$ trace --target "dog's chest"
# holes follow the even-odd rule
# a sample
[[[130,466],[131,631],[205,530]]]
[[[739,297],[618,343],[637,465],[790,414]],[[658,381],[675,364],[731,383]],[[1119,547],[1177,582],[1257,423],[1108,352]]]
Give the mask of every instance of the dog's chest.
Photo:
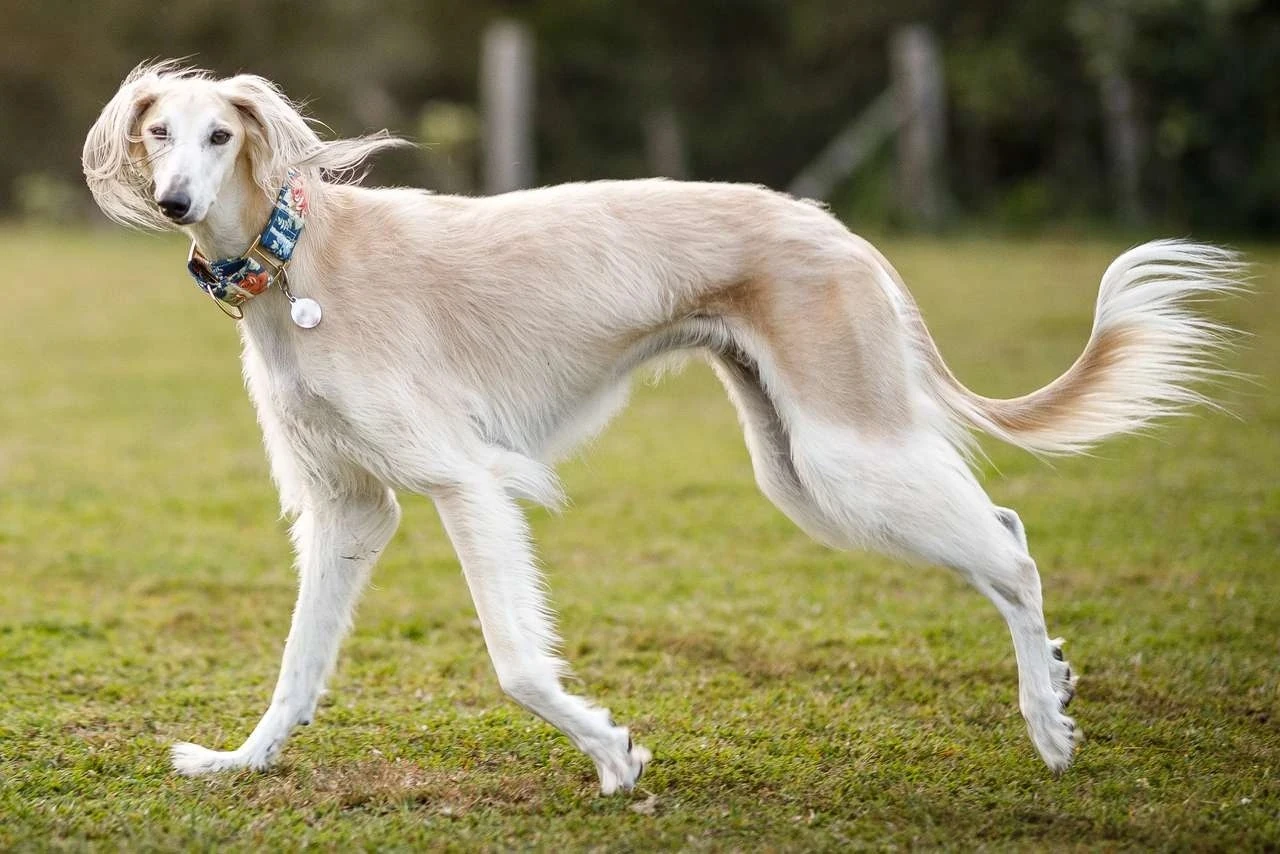
[[[296,448],[302,446],[316,455],[328,455],[352,444],[352,426],[345,412],[351,402],[343,400],[340,391],[341,385],[332,381],[332,370],[323,356],[303,353],[286,340],[272,339],[254,341],[250,338],[244,352],[247,384],[255,404],[267,416],[262,419],[264,429],[280,429],[286,434],[287,442]]]
[[[297,423],[311,425],[318,430],[337,426],[341,420],[339,403],[332,396],[319,390],[305,377],[291,373],[284,376],[270,376],[269,381],[271,403],[284,419]]]

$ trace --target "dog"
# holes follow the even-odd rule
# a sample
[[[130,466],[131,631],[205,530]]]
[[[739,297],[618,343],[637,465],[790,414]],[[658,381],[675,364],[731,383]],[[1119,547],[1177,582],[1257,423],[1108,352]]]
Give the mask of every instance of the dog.
[[[577,183],[483,198],[443,196],[416,189],[368,189],[350,176],[370,155],[404,142],[387,134],[325,141],[273,83],[251,74],[221,79],[167,62],[134,68],[91,127],[82,154],[87,183],[104,214],[128,226],[181,230],[192,239],[191,267],[200,287],[240,318],[244,372],[296,550],[300,589],[274,695],[260,722],[240,747],[223,753],[185,742],[172,747],[172,766],[184,775],[267,767],[296,725],[310,723],[362,587],[398,524],[397,490],[431,497],[460,560],[499,684],[512,700],[562,731],[595,765],[602,794],[632,790],[652,755],[606,712],[561,687],[566,670],[519,499],[558,507],[562,495],[551,464],[597,432],[624,403],[632,371],[665,353],[695,351],[707,357],[738,410],[759,488],[801,530],[837,549],[866,549],[951,568],[994,603],[1012,634],[1019,675],[1019,703],[1032,743],[1051,771],[1064,772],[1077,750],[1077,726],[1066,713],[1077,679],[1045,627],[1040,581],[1018,514],[993,504],[970,471],[974,429],[1039,454],[1071,454],[1206,400],[1193,386],[1213,374],[1230,329],[1192,311],[1191,302],[1239,288],[1242,263],[1228,250],[1175,240],[1146,243],[1120,255],[1103,274],[1092,331],[1082,354],[1065,373],[1038,391],[1011,400],[981,398],[949,371],[903,281],[884,257],[820,206],[756,186],[647,180]]]

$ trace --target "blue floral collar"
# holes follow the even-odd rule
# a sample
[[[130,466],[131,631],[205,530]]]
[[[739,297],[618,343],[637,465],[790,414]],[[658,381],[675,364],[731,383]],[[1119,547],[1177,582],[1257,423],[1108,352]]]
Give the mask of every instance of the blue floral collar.
[[[209,260],[199,250],[193,241],[188,260],[188,269],[199,288],[221,303],[237,307],[268,289],[278,280],[284,293],[294,305],[294,318],[298,321],[298,302],[314,303],[309,300],[295,300],[288,290],[285,271],[303,227],[309,206],[300,171],[291,167],[279,192],[270,217],[262,233],[241,257]],[[242,315],[230,314],[238,319]]]

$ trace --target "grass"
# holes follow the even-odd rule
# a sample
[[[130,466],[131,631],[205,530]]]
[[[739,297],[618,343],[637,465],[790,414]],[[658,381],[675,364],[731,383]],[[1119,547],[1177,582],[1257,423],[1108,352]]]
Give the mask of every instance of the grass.
[[[299,731],[275,770],[206,780],[179,779],[167,770],[166,745],[187,738],[216,748],[238,745],[266,706],[292,606],[294,578],[252,411],[241,387],[235,330],[183,277],[181,244],[120,234],[0,231],[8,275],[0,338],[0,849],[540,848],[554,850],[948,848],[978,847],[1272,849],[1280,844],[1280,400],[1273,387],[1280,358],[1280,251],[1257,248],[1258,293],[1220,310],[1255,336],[1231,367],[1260,376],[1261,385],[1233,384],[1221,397],[1238,419],[1211,412],[1052,466],[996,445],[985,476],[992,497],[1023,515],[1044,580],[1050,631],[1063,634],[1082,683],[1072,710],[1088,738],[1072,771],[1055,780],[1036,758],[1016,709],[1015,668],[1007,633],[992,607],[943,571],[825,550],[806,539],[756,492],[733,411],[701,365],[655,387],[639,384],[631,408],[583,458],[563,468],[574,506],[563,516],[533,515],[579,690],[607,704],[656,754],[636,797],[599,799],[591,765],[559,735],[501,698],[461,576],[429,502],[406,496],[404,521],[376,574],[316,725]],[[1002,396],[1030,390],[1066,368],[1084,342],[1099,273],[1123,245],[1109,243],[952,241],[883,244],[915,291],[954,370],[979,391]]]

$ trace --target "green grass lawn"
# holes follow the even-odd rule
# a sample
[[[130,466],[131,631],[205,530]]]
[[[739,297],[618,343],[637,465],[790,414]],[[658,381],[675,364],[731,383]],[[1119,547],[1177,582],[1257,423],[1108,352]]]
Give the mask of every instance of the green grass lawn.
[[[1226,388],[1221,398],[1236,417],[1206,411],[1148,437],[1108,443],[1092,458],[1045,463],[994,444],[983,476],[993,499],[1021,513],[1042,573],[1050,633],[1063,635],[1081,681],[1072,711],[1087,737],[1072,770],[1055,780],[1036,757],[1016,708],[1016,675],[1009,635],[993,607],[946,572],[817,547],[757,493],[732,408],[700,363],[656,386],[638,382],[630,410],[562,474],[574,504],[563,515],[533,514],[577,689],[609,706],[656,755],[634,797],[599,798],[592,764],[554,730],[504,700],[493,677],[463,580],[429,501],[404,495],[405,517],[373,580],[315,726],[299,730],[273,771],[190,781],[169,773],[166,746],[185,738],[219,749],[237,746],[267,705],[293,602],[295,575],[253,414],[241,384],[236,330],[185,278],[181,242],[117,232],[57,233],[0,231],[6,273],[0,321],[0,848],[260,848],[839,849],[854,847],[1273,848],[1280,845],[1280,285],[1275,248],[1252,251],[1258,292],[1219,310],[1254,336],[1230,365],[1259,379]],[[1026,392],[1066,369],[1085,341],[1099,276],[1122,242],[892,241],[881,244],[914,290],[950,364],[972,388],[995,396]]]

